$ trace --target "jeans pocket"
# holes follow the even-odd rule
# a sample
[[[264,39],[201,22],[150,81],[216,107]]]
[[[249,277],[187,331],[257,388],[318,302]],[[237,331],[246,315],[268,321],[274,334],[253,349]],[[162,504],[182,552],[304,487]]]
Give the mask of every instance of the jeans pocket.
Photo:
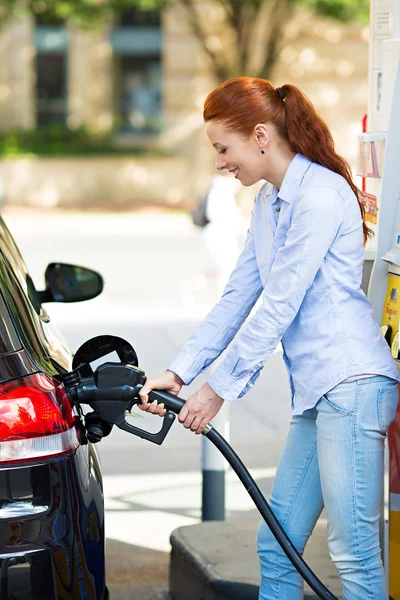
[[[323,398],[329,406],[336,412],[345,415],[349,414],[352,412],[347,409],[338,405],[325,395],[326,396],[322,396],[322,400]]]
[[[387,385],[379,389],[378,400],[378,417],[379,427],[382,432],[386,433],[391,423],[395,417],[398,403],[398,386],[396,381],[391,384]]]
[[[344,415],[348,415],[353,413],[356,405],[356,382],[352,382],[350,383],[342,383],[336,386],[324,395],[322,398],[335,412]]]

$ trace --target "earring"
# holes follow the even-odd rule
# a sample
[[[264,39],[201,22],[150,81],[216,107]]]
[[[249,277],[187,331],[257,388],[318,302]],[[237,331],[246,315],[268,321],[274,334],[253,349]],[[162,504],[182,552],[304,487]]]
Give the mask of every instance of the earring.
[[[261,151],[262,154],[265,154],[265,152],[263,148]]]

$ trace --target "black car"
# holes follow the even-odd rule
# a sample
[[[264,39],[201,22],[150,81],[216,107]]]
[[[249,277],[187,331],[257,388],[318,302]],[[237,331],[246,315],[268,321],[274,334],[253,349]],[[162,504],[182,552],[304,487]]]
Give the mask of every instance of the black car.
[[[102,277],[94,271],[72,265],[53,263],[46,268],[46,291],[37,291],[10,232],[0,217],[0,598],[18,600],[101,600],[109,597],[105,583],[104,510],[102,477],[96,450],[86,439],[79,419],[67,396],[62,383],[64,377],[71,369],[72,357],[62,338],[52,326],[43,304],[47,302],[70,302],[95,298],[103,289]]]

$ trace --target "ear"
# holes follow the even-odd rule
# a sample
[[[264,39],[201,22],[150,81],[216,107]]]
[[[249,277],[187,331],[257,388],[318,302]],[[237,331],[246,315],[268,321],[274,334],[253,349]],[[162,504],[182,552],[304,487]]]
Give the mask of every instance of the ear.
[[[267,146],[270,139],[270,133],[267,127],[264,123],[260,123],[255,126],[254,131],[254,135],[257,143],[260,148],[261,149],[265,149],[266,145]]]

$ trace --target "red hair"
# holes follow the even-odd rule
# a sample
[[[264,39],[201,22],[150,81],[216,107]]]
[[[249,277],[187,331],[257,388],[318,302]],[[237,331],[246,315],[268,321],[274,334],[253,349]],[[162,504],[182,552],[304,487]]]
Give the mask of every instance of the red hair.
[[[319,115],[310,100],[294,85],[286,84],[277,89],[266,79],[248,77],[238,77],[226,81],[212,91],[205,100],[203,117],[205,122],[215,120],[223,122],[228,128],[248,137],[252,134],[257,123],[272,122],[278,133],[288,144],[292,152],[300,153],[310,160],[321,165],[342,176],[347,182],[356,196],[359,204],[363,222],[364,244],[372,234],[365,222],[365,209],[362,201],[363,195],[354,183],[349,165],[346,160],[336,153],[332,135],[327,125]]]

